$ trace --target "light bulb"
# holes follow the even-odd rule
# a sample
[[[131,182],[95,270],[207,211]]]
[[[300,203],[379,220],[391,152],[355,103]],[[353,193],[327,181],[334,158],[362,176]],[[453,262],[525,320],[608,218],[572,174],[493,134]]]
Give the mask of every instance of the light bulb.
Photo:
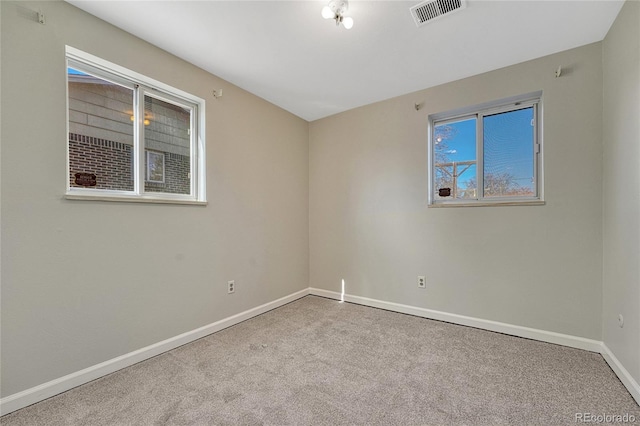
[[[346,29],[351,29],[353,26],[354,22],[352,18],[350,17],[344,17],[342,21],[343,24]]]
[[[324,19],[328,19],[333,18],[335,17],[334,13],[329,6],[324,6],[322,10],[322,16]]]

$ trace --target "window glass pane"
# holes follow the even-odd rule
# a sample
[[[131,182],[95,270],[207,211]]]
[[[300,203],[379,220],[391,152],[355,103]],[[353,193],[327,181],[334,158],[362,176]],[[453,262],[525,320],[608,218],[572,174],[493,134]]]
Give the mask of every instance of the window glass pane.
[[[436,200],[467,199],[477,199],[476,168],[476,117],[453,122],[438,124],[434,126],[434,190]]]
[[[164,158],[165,159],[164,153],[158,152],[146,151],[146,180],[150,182],[161,183],[165,182],[164,176],[165,170]]]
[[[191,108],[183,107],[146,95],[144,99],[145,150],[149,150],[145,156],[145,183],[144,187],[146,192],[156,192],[182,194],[191,194]]]
[[[483,120],[484,160],[484,197],[493,197],[535,196],[534,153],[534,114],[533,107],[486,116]]]
[[[69,111],[69,171],[71,187],[85,187],[97,189],[133,191],[133,90],[121,86],[72,68],[68,68]]]

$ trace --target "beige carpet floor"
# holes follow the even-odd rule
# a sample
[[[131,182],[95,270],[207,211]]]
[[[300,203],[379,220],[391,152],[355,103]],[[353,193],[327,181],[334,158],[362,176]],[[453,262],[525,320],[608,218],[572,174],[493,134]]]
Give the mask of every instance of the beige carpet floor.
[[[391,312],[312,296],[307,297],[146,361],[127,368],[1,418],[0,423],[7,426],[20,425],[329,425],[352,424],[383,425],[527,425],[576,424],[576,413],[631,415],[640,425],[640,408],[599,354]]]

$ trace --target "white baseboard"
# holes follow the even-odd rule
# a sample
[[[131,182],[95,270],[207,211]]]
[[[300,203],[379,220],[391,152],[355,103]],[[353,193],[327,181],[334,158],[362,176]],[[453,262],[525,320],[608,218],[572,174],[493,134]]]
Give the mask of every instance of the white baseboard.
[[[601,345],[601,353],[605,360],[623,384],[628,390],[637,403],[640,405],[640,385],[631,375],[607,346],[604,342]]]
[[[423,308],[346,294],[342,297],[341,293],[314,288],[309,288],[310,294],[358,304],[412,315],[437,320],[458,324],[525,338],[547,342],[600,353],[602,342],[590,339],[509,324]]]
[[[163,341],[65,376],[12,395],[0,399],[0,415],[4,415],[48,398],[116,371],[211,334],[286,304],[310,294],[363,305],[487,330],[600,353],[634,398],[640,405],[640,386],[603,342],[569,335],[493,321],[389,302],[314,288],[308,288],[279,299]]]
[[[48,382],[9,396],[0,399],[0,415],[4,415],[51,397],[63,392],[134,364],[196,340],[296,300],[309,294],[308,288],[292,294],[213,323],[115,358]]]
[[[570,335],[536,329],[476,318],[400,304],[373,299],[314,288],[309,288],[309,294],[325,297],[377,308],[458,324],[501,333],[565,346],[600,353],[636,401],[640,406],[640,385],[624,367],[607,346],[603,342]]]

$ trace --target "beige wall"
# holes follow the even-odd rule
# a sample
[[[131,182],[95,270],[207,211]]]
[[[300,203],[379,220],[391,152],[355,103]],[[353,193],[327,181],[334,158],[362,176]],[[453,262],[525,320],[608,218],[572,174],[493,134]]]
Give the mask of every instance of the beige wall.
[[[7,396],[282,297],[308,287],[308,123],[248,93],[63,2],[2,2],[1,6],[2,174],[2,314],[1,345],[2,397]],[[209,203],[207,207],[72,201],[63,199],[67,176],[65,158],[66,143],[65,44],[72,46],[206,99],[207,159],[207,195]],[[226,281],[236,279],[236,294],[226,295]],[[38,9],[46,15],[46,25],[39,25],[34,18]],[[210,91],[224,87],[224,97],[216,101]]]
[[[640,180],[640,2],[627,1],[603,42],[604,108],[603,134],[604,156],[604,221],[603,328],[603,340],[638,383],[640,383],[640,262],[640,190],[638,186]],[[624,316],[624,328],[618,326],[618,314]]]
[[[601,43],[597,43],[349,111],[310,123],[310,286],[339,292],[342,278],[350,294],[601,340],[602,214],[601,199],[602,82]],[[427,208],[427,115],[539,90],[543,90],[544,186],[546,206],[450,208]],[[426,274],[427,290],[417,289],[416,276]],[[565,69],[561,78],[553,77],[559,64]],[[414,103],[425,103],[417,112]]]

